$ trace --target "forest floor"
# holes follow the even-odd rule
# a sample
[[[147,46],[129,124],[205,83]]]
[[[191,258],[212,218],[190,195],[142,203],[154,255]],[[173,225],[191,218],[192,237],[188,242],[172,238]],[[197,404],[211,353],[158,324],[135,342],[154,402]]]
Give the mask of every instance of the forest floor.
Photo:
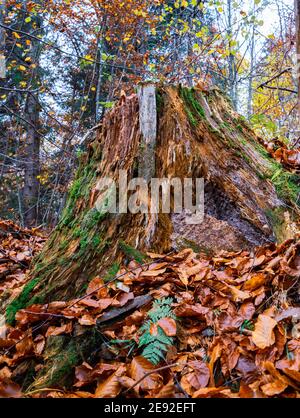
[[[299,281],[300,268],[299,240],[295,238],[280,245],[273,244],[258,248],[254,251],[222,252],[213,257],[195,253],[190,249],[166,255],[148,253],[148,260],[142,264],[132,260],[120,269],[116,277],[96,277],[89,283],[84,296],[75,300],[28,306],[17,312],[14,327],[0,323],[0,397],[69,397],[73,398],[114,397],[247,397],[300,397],[300,308]],[[9,222],[1,221],[0,226],[0,298],[6,293],[16,297],[26,284],[30,262],[33,256],[40,251],[46,238],[39,230],[24,230]],[[68,385],[52,384],[38,386],[35,381],[49,353],[49,342],[62,336],[76,339],[88,330],[93,330],[101,339],[91,358],[70,360],[68,373],[70,377]]]

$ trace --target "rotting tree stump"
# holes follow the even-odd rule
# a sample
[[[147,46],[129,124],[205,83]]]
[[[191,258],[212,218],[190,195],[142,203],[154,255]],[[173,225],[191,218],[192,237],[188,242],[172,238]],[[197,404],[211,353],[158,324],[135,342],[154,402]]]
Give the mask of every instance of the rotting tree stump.
[[[42,253],[36,260],[31,274],[32,279],[19,297],[7,307],[7,318],[12,321],[17,310],[31,304],[72,298],[83,294],[88,282],[96,276],[107,276],[116,274],[120,262],[127,256],[140,257],[136,250],[144,253],[148,250],[164,253],[173,248],[191,247],[195,250],[211,253],[221,250],[251,249],[257,245],[276,240],[281,241],[293,235],[298,214],[297,200],[299,188],[296,175],[287,171],[271,158],[245,120],[233,110],[228,99],[216,88],[206,91],[181,87],[145,85],[140,86],[137,94],[121,98],[112,110],[106,113],[93,141],[89,145],[86,153],[82,156],[77,174],[69,193],[69,197],[60,222],[52,234]],[[149,181],[151,177],[166,178],[205,177],[205,221],[198,225],[185,225],[184,214],[159,214],[112,214],[95,208],[95,204],[101,202],[97,186],[99,179],[106,177],[117,179],[119,170],[127,170],[128,180],[141,175]]]

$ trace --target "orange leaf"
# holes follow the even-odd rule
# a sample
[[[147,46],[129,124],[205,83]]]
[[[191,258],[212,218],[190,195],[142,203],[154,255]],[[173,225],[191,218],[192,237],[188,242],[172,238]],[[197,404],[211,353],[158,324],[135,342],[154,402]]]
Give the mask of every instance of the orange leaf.
[[[119,368],[116,372],[111,375],[108,379],[103,382],[99,384],[96,390],[95,395],[96,398],[113,398],[117,396],[120,392],[121,390],[121,386],[119,382],[119,377],[123,375],[126,371],[126,367],[122,365]]]
[[[262,391],[265,395],[272,396],[282,393],[288,386],[287,384],[279,380],[274,380],[274,381],[261,386],[261,389]]]
[[[176,321],[174,319],[165,317],[167,318],[163,318],[158,321],[157,325],[160,326],[167,336],[175,336],[177,331]]]

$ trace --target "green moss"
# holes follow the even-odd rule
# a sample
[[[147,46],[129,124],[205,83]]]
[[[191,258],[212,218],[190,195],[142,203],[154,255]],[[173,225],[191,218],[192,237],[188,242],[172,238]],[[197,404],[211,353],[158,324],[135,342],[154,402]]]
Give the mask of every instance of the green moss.
[[[49,387],[71,387],[74,379],[74,375],[75,367],[85,361],[91,364],[95,363],[96,358],[99,347],[102,341],[100,333],[93,329],[87,331],[83,334],[77,337],[57,336],[50,336],[47,340],[47,344],[44,353],[45,365],[38,375],[33,384],[29,389],[29,391]]]
[[[227,129],[231,132],[234,130],[230,124],[228,122],[224,121],[224,122],[220,124],[220,127],[224,129]]]
[[[65,383],[68,376],[70,376],[76,366],[79,362],[81,358],[78,352],[75,341],[71,340],[67,347],[68,348],[63,349],[61,353],[56,356],[54,366],[49,379],[47,383],[50,386],[63,382]]]
[[[95,249],[96,248],[100,245],[101,241],[102,241],[100,236],[96,236],[94,237],[93,237],[92,241],[92,245]]]
[[[235,127],[241,132],[243,132],[243,127],[239,124]]]
[[[32,291],[40,281],[40,278],[36,278],[27,283],[18,297],[13,300],[8,306],[6,310],[6,319],[9,324],[13,324],[15,320],[15,316],[18,311],[28,306],[30,301],[31,300],[30,295]]]
[[[68,226],[73,227],[76,217],[74,213],[75,204],[80,197],[86,200],[89,198],[92,186],[96,175],[96,171],[94,167],[94,162],[92,161],[82,169],[80,166],[77,171],[75,179],[69,193],[67,204],[63,212],[61,220],[58,226],[59,231],[63,227]]]
[[[78,227],[76,227],[73,232],[72,234],[72,238],[77,239],[80,237],[82,232],[80,228]]]
[[[284,236],[285,222],[284,216],[285,208],[283,207],[279,207],[272,210],[267,210],[265,213],[271,225],[276,237],[279,242],[281,241],[281,237]]]
[[[114,278],[117,274],[120,268],[120,264],[116,262],[110,267],[110,268],[107,273],[103,278],[104,282],[107,282]]]
[[[68,247],[69,243],[69,242],[68,240],[63,240],[60,244],[59,246],[59,250],[64,250]]]
[[[84,217],[82,223],[82,230],[90,230],[94,228],[96,226],[106,217],[107,213],[103,213],[99,211],[95,208],[94,208],[90,210],[89,210]]]
[[[164,98],[162,93],[158,90],[156,90],[156,101],[157,111],[157,115],[160,115],[162,113],[164,106]]]
[[[134,248],[123,241],[119,241],[119,246],[121,250],[129,259],[133,259],[138,262],[141,263],[143,263],[147,257],[139,251]]]
[[[194,89],[192,89],[184,87],[180,87],[179,94],[184,103],[184,107],[190,123],[194,128],[198,126],[199,121],[206,119],[205,111],[204,110],[197,99],[196,94]]]

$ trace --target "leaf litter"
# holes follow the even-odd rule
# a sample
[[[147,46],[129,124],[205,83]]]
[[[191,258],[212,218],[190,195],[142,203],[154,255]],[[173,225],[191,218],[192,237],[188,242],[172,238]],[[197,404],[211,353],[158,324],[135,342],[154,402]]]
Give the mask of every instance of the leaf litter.
[[[258,248],[254,251],[222,252],[212,257],[188,249],[167,255],[149,253],[152,262],[142,265],[134,261],[120,268],[117,279],[106,283],[98,276],[89,282],[85,297],[67,301],[56,301],[45,304],[34,304],[18,311],[14,326],[5,324],[0,337],[0,397],[68,397],[72,398],[123,397],[149,397],[240,398],[275,397],[300,398],[300,239],[296,237],[279,245],[271,244]],[[50,338],[74,337],[79,329],[83,332],[92,329],[102,337],[103,345],[94,348],[98,354],[91,359],[82,359],[70,369],[71,380],[68,387],[59,387],[54,384],[39,390],[30,391],[24,382],[30,371],[32,380],[43,367],[47,357],[45,348]],[[7,293],[12,297],[18,294],[26,283],[31,260],[41,249],[46,238],[39,230],[23,230],[9,222],[0,222],[0,299]],[[142,338],[144,344],[156,344],[158,362],[154,363],[143,356],[143,348],[139,343]],[[140,333],[149,326],[147,337]]]

